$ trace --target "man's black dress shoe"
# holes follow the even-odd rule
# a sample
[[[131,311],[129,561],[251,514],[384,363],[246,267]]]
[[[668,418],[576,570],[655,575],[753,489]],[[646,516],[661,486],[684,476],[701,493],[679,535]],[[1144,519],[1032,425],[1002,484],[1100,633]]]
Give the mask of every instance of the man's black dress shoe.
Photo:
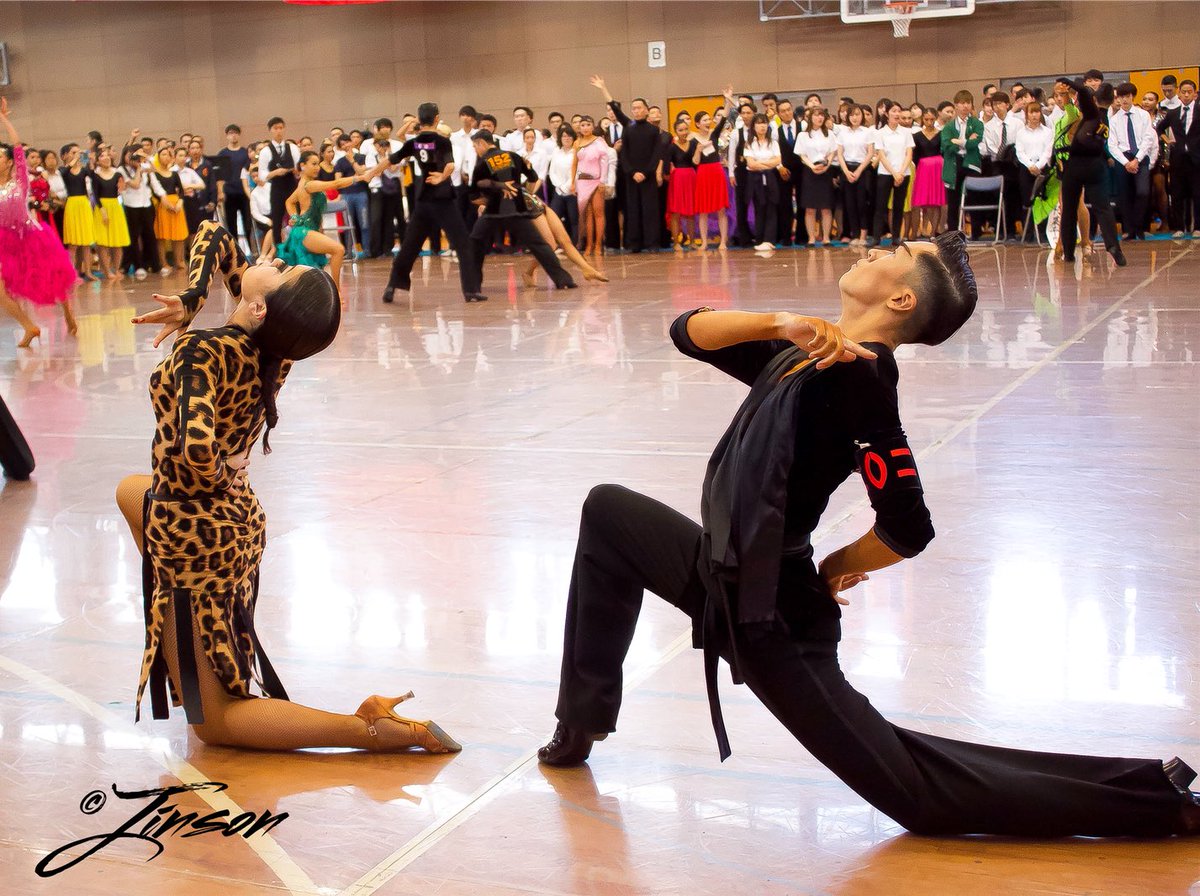
[[[384,290],[382,298],[383,303],[393,303],[394,299],[394,294],[395,290],[389,287]]]
[[[1197,776],[1196,772],[1182,760],[1178,756],[1163,762],[1163,769],[1168,778],[1178,789],[1187,790]]]
[[[488,296],[478,293],[469,293],[464,295],[464,300],[469,303],[476,302],[484,302],[488,300]]]
[[[550,741],[538,750],[538,760],[544,764],[559,767],[570,767],[580,765],[588,759],[594,742],[604,740],[608,733],[591,734],[575,730],[560,721]]]

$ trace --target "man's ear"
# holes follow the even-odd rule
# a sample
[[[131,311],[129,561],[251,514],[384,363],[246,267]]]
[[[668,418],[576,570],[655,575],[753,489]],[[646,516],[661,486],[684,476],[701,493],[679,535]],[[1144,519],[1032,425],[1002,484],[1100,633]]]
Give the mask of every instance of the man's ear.
[[[905,314],[910,314],[916,309],[918,302],[915,292],[908,286],[886,300],[886,305],[890,310]]]

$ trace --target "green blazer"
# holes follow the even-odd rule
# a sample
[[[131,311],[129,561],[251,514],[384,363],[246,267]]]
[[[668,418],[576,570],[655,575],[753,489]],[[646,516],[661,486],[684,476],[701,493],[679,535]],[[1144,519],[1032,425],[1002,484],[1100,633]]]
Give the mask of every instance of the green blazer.
[[[941,131],[941,149],[944,161],[943,172],[943,184],[952,191],[956,186],[957,167],[954,160],[961,148],[951,141],[957,137],[957,119],[953,119]],[[967,140],[964,166],[981,173],[981,147],[984,130],[983,122],[975,116],[969,116],[966,122],[966,134]]]

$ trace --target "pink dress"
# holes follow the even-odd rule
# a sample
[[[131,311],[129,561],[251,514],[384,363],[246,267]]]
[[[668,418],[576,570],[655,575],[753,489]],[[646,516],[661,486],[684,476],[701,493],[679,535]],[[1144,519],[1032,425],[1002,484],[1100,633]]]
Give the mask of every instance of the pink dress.
[[[42,305],[49,305],[64,302],[78,280],[70,256],[53,228],[35,219],[28,208],[29,181],[24,151],[20,145],[12,147],[14,165],[9,182],[0,188],[0,280],[10,296]]]
[[[608,148],[604,140],[598,137],[590,143],[577,151],[577,159],[575,187],[581,215],[583,213],[596,189],[605,186],[608,173]]]

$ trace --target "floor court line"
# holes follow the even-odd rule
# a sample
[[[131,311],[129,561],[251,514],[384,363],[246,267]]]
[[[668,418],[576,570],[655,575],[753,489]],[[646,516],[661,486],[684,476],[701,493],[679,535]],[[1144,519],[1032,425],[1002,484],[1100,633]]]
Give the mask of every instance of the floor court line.
[[[418,859],[498,796],[505,783],[520,776],[536,763],[536,747],[511,764],[501,773],[475,792],[465,806],[442,821],[432,824],[342,892],[339,896],[369,896]],[[1192,252],[1189,248],[1158,268],[1006,386],[948,431],[916,454],[919,459],[928,458],[976,423],[1005,399],[1111,316],[1138,291],[1156,279],[1158,275]],[[691,628],[678,636],[655,660],[643,668],[635,678],[627,678],[623,692],[628,694],[691,645]],[[818,530],[821,538],[829,538],[868,505],[867,499],[861,499],[828,526]]]
[[[0,667],[44,692],[59,698],[95,719],[108,728],[135,738],[148,753],[172,775],[185,785],[212,780],[198,769],[136,728],[134,724],[122,718],[85,696],[45,674],[7,657],[0,656]],[[261,834],[244,841],[276,875],[288,891],[296,896],[318,896],[329,891],[318,887],[269,834]],[[227,810],[231,819],[245,811],[223,792],[196,791],[196,795],[216,810]]]

